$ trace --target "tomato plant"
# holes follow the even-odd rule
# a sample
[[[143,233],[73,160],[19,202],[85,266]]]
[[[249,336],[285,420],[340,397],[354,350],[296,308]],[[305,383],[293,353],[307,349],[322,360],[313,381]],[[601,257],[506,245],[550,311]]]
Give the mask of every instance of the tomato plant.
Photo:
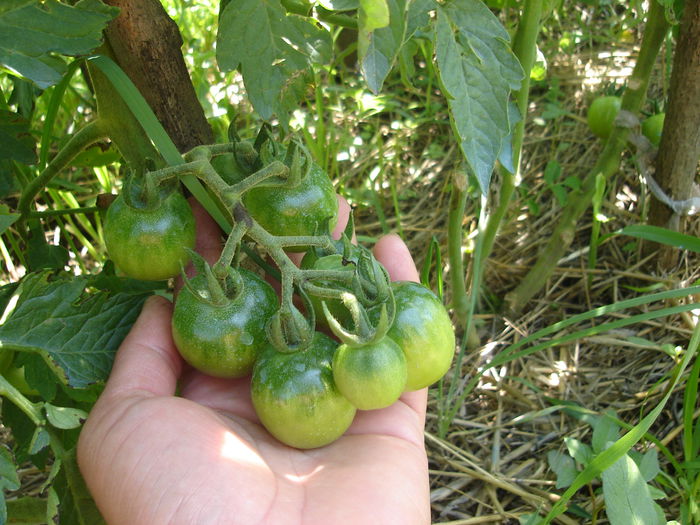
[[[196,275],[178,295],[172,317],[172,335],[179,352],[190,365],[207,374],[218,377],[241,377],[249,374],[260,350],[267,343],[266,324],[277,308],[277,297],[271,286],[255,274],[245,269],[236,270],[238,278],[231,297],[224,295],[218,303],[210,291],[204,275]]]
[[[665,113],[658,113],[643,120],[641,129],[643,134],[655,147],[659,146],[664,125]]]
[[[284,353],[269,345],[264,349],[254,367],[251,384],[252,401],[260,421],[271,434],[282,442],[290,446],[303,449],[319,447],[331,443],[345,432],[353,420],[356,409],[338,390],[334,381],[331,363],[338,344],[329,337],[317,332],[308,348],[303,351]]]
[[[594,99],[589,107],[587,115],[587,120],[590,130],[598,137],[604,139],[608,138],[614,126],[614,122],[621,106],[621,101],[620,97],[612,96],[602,96]]]
[[[384,408],[394,403],[405,389],[407,377],[407,365],[406,358],[401,348],[390,337],[383,337],[378,341],[361,345],[344,344],[340,345],[335,353],[332,364],[334,378],[340,392],[358,409],[369,410]]]
[[[189,256],[187,250],[194,247],[195,237],[195,227],[194,218],[189,204],[182,194],[175,190],[170,193],[157,204],[138,207],[128,204],[123,195],[118,196],[108,208],[104,223],[104,239],[108,253],[118,269],[128,276],[139,280],[162,280],[177,276]]]

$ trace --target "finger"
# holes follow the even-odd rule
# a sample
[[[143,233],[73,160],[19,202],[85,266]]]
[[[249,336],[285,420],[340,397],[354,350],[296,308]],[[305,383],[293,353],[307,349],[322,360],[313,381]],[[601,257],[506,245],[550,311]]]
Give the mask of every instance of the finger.
[[[118,396],[144,393],[159,396],[173,395],[182,369],[182,360],[172,340],[170,323],[172,314],[172,304],[161,296],[152,296],[145,303],[141,313],[117,352],[111,373],[102,396]]]
[[[348,222],[350,214],[352,210],[351,206],[344,197],[337,195],[338,205],[338,219],[335,228],[333,229],[332,236],[336,240],[340,238]],[[355,242],[355,234],[353,230],[353,236],[352,241]]]
[[[391,234],[381,238],[375,245],[373,252],[378,261],[382,263],[389,273],[392,281],[419,281],[418,273],[414,262],[407,247],[398,235]]]

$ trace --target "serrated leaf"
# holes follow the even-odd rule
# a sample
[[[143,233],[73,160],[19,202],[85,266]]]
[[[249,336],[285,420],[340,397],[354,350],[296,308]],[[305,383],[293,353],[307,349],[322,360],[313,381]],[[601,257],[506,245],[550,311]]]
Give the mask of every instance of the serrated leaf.
[[[45,403],[44,406],[47,418],[50,424],[59,429],[69,429],[78,428],[87,417],[87,413],[85,411],[71,407],[62,407],[53,405],[49,403]]]
[[[568,487],[574,480],[578,473],[573,458],[557,450],[552,450],[547,454],[548,463],[552,471],[557,475],[556,488],[561,488]]]
[[[0,110],[0,160],[14,160],[26,164],[33,164],[37,161],[36,150],[36,142],[30,133],[30,122],[17,113],[5,110]]]
[[[275,114],[284,122],[290,107],[290,100],[284,100],[289,95],[295,102],[299,95],[298,90],[311,66],[316,63],[329,61],[331,45],[330,36],[327,31],[296,15],[288,15],[278,0],[243,0],[227,4],[220,13],[216,54],[219,67],[223,72],[240,68],[249,99],[263,119],[268,120]]]
[[[0,345],[15,350],[38,353],[63,382],[74,388],[83,388],[106,379],[111,369],[114,353],[135,320],[148,294],[112,294],[100,291],[85,293],[88,278],[64,276],[51,280],[51,271],[26,275],[16,293],[19,297],[14,310],[5,314],[6,321],[0,328]]]
[[[462,151],[471,169],[476,176],[483,194],[487,191],[495,162],[501,152],[504,140],[510,132],[509,97],[511,91],[519,88],[523,77],[522,68],[509,46],[509,35],[498,20],[480,0],[451,0],[438,7],[435,28],[436,53],[439,78],[450,109],[451,120]]]
[[[606,512],[611,525],[660,525],[659,517],[645,482],[636,464],[628,455],[625,455],[602,473],[603,493],[605,498]]]
[[[362,74],[370,90],[375,94],[379,92],[386,77],[393,66],[397,55],[403,43],[406,29],[406,0],[388,0],[387,8],[390,12],[390,18],[385,25],[380,25],[370,18],[361,9],[359,18],[358,37],[358,58]]]
[[[117,8],[107,6],[99,0],[83,0],[72,6],[53,0],[40,1],[32,2],[11,2],[21,7],[0,10],[0,63],[44,89],[58,82],[64,71],[64,65],[62,61],[57,62],[53,54],[77,56],[89,53],[101,44],[103,27],[119,12]]]

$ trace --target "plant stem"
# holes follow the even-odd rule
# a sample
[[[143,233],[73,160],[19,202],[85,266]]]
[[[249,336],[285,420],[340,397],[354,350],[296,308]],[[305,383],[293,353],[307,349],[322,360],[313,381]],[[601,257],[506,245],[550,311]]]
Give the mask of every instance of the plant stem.
[[[4,397],[8,399],[28,417],[35,425],[40,426],[46,423],[45,422],[40,407],[42,405],[33,403],[28,399],[15,387],[10,383],[0,374],[0,397]]]
[[[64,209],[59,209],[40,211],[33,211],[29,212],[29,218],[39,218],[59,216],[66,215],[74,215],[94,213],[100,212],[102,208],[95,206],[91,207],[72,208]]]
[[[590,205],[595,191],[596,177],[600,174],[607,179],[618,170],[621,160],[621,155],[625,147],[629,128],[616,125],[607,141],[603,150],[594,167],[585,177],[579,194],[573,194],[563,212],[558,224],[545,248],[541,251],[535,264],[515,290],[506,296],[506,304],[511,313],[518,314],[525,305],[541,288],[573,241],[578,220]],[[621,110],[637,115],[644,102],[651,73],[659,51],[669,27],[661,5],[657,2],[651,2],[642,43],[637,61],[622,99]]]
[[[463,231],[462,224],[466,207],[467,193],[458,187],[457,183],[453,181],[450,199],[448,217],[448,255],[450,267],[449,271],[452,297],[452,304],[457,322],[463,329],[466,325],[469,306],[462,252],[462,237]]]
[[[543,5],[543,0],[525,0],[523,11],[513,42],[513,51],[519,60],[523,69],[524,76],[521,88],[515,93],[517,106],[522,119],[514,127],[512,140],[513,162],[515,173],[511,173],[501,165],[499,171],[502,180],[499,190],[499,202],[489,218],[484,233],[482,257],[477,263],[482,265],[491,254],[497,233],[509,207],[520,173],[520,160],[528,107],[530,80],[530,74],[536,58],[537,40],[539,32]]]
[[[80,153],[88,147],[103,139],[107,136],[107,130],[100,119],[96,119],[86,125],[72,136],[70,140],[66,144],[49,163],[39,176],[34,179],[24,188],[18,204],[18,209],[25,220],[29,216],[31,204],[38,193]]]

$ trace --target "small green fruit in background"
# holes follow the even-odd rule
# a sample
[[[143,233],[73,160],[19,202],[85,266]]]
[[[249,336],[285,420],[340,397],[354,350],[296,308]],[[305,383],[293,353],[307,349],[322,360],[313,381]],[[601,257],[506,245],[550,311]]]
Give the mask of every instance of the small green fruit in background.
[[[643,121],[641,127],[643,135],[656,147],[658,147],[660,142],[661,136],[663,129],[665,117],[665,113],[658,113],[647,118]]]
[[[621,101],[620,97],[614,96],[602,96],[595,99],[590,105],[587,116],[588,125],[593,134],[602,139],[608,138],[614,126],[614,122],[621,106]]]

